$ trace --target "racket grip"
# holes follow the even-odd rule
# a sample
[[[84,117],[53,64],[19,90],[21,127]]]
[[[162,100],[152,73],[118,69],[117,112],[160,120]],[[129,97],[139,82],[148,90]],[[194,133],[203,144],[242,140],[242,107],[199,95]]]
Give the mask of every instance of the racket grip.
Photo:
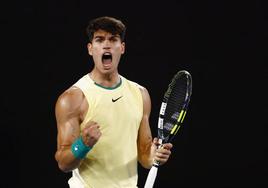
[[[153,188],[154,183],[156,178],[158,169],[158,165],[153,165],[150,170],[147,177],[144,188]]]

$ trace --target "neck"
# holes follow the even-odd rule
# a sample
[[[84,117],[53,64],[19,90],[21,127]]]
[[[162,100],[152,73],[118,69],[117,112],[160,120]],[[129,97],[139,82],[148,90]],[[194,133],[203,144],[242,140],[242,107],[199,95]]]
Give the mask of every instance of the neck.
[[[106,75],[99,75],[95,74],[92,72],[90,73],[89,74],[90,78],[98,85],[105,87],[107,87],[112,88],[117,86],[120,82],[120,77],[118,73]]]

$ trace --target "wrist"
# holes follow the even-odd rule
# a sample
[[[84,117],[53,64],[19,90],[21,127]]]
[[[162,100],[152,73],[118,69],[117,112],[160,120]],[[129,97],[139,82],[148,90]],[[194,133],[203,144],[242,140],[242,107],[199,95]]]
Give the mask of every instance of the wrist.
[[[76,157],[74,158],[81,159],[85,158],[87,154],[92,148],[93,147],[90,147],[84,144],[84,143],[81,136],[77,138],[73,143],[71,147],[71,150],[73,154]]]

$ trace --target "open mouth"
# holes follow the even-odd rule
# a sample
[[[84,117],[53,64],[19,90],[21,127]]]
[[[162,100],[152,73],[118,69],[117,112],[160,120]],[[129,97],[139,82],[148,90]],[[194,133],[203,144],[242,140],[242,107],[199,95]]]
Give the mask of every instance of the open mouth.
[[[104,65],[108,65],[112,63],[112,54],[108,52],[107,52],[103,54],[102,58],[102,62]]]

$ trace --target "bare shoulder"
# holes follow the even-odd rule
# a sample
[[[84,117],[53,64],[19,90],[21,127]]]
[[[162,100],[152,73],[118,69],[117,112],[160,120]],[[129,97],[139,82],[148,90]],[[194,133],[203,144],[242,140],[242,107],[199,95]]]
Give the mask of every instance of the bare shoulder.
[[[56,115],[58,116],[63,113],[67,115],[68,114],[70,115],[75,113],[79,113],[80,110],[82,105],[83,105],[84,99],[85,97],[83,93],[79,88],[73,86],[63,92],[58,98],[56,104]]]
[[[148,90],[143,86],[139,85],[138,86],[138,87],[141,92],[143,99],[145,99],[150,98]]]
[[[139,90],[140,89],[142,97],[143,103],[143,111],[144,115],[149,115],[151,110],[151,99],[148,91],[144,86],[138,85]]]

